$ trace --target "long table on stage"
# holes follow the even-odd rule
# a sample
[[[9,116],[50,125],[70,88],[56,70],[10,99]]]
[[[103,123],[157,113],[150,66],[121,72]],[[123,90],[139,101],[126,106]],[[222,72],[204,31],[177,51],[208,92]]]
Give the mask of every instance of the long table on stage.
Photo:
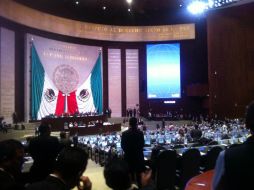
[[[78,123],[82,122],[82,125],[87,126],[89,125],[89,122],[93,122],[100,121],[104,122],[107,121],[107,116],[105,115],[96,115],[94,116],[90,116],[74,117],[76,116],[70,117],[65,117],[47,118],[42,118],[42,123],[50,124],[51,126],[51,130],[54,131],[63,131],[64,129],[64,125],[66,124],[69,126],[70,123],[74,124],[74,122]]]
[[[51,131],[69,131],[71,136],[77,133],[79,135],[91,135],[103,133],[119,131],[121,130],[121,124],[113,124],[103,125],[99,123],[97,123],[97,121],[106,122],[107,120],[107,116],[105,115],[96,115],[96,116],[68,117],[45,118],[42,118],[42,123],[50,124],[51,126]],[[66,125],[66,123],[68,127],[70,123],[74,124],[75,122],[79,124],[81,122],[84,127],[72,127],[68,129],[67,130],[64,126]],[[90,125],[90,121],[96,125],[92,126]]]

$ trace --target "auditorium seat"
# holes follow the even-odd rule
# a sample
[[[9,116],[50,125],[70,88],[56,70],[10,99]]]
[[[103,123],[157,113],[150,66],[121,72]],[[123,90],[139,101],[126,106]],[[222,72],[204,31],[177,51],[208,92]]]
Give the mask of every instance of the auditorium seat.
[[[207,152],[207,153],[204,158],[204,167],[203,171],[206,171],[214,169],[216,162],[217,158],[219,154],[223,149],[221,147],[217,146],[216,146],[212,148]]]
[[[200,153],[198,149],[189,149],[185,151],[180,158],[180,166],[179,170],[176,175],[177,175],[177,185],[178,185],[180,189],[184,189],[186,184],[189,180],[190,179],[196,175],[198,175],[200,172],[200,168],[199,170],[200,165],[200,161],[201,157]]]
[[[163,189],[174,190],[175,188],[175,182],[176,164],[176,151],[174,150],[165,150],[161,152],[160,152],[157,159],[156,166],[155,180],[156,184],[158,190],[165,190]]]

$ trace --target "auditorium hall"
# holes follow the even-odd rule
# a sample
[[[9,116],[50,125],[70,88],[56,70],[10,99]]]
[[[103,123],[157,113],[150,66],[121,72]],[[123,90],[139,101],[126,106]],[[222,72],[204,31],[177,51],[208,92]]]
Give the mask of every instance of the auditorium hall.
[[[61,189],[112,189],[116,190],[139,189],[146,190],[159,189],[182,189],[191,190],[226,189],[239,187],[239,183],[244,181],[242,188],[252,189],[247,181],[253,177],[244,173],[250,161],[244,155],[252,144],[254,113],[252,106],[254,87],[254,0],[114,0],[0,0],[0,182],[0,189],[21,188],[31,190],[38,188],[37,183],[47,184],[50,190],[54,182]],[[73,170],[78,164],[77,157],[83,152],[79,160],[84,160],[78,172]],[[14,158],[20,161],[21,168],[9,163]],[[68,167],[76,178],[72,180],[66,173]],[[240,170],[236,165],[238,160],[246,164]],[[235,181],[237,175],[239,182],[228,182],[229,179]],[[237,156],[236,151],[242,151],[242,156]],[[72,160],[68,155],[71,151],[73,155]],[[137,162],[138,154],[143,158]],[[234,173],[237,169],[241,175]]]

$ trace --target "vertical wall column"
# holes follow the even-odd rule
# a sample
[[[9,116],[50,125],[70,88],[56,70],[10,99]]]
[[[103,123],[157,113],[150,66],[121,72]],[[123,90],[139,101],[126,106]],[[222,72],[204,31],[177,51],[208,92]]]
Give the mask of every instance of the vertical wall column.
[[[138,104],[139,106],[139,53],[138,49],[126,49],[126,105],[127,109],[129,108],[134,109],[132,108],[137,108],[136,105]]]
[[[111,108],[113,117],[121,117],[122,115],[122,102],[121,83],[121,50],[119,49],[108,49],[108,82],[109,102],[109,107]]]
[[[4,117],[4,121],[8,123],[12,123],[12,115],[15,110],[15,33],[12,31],[4,28],[0,28],[0,116]]]

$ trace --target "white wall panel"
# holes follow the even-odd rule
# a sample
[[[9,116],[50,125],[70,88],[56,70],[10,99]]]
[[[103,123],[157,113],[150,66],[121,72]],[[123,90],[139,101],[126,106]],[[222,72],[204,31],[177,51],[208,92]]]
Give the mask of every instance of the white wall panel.
[[[122,115],[122,103],[121,84],[121,50],[119,49],[108,49],[108,82],[109,88],[108,86],[109,96],[109,107],[111,108],[113,117],[121,117]]]
[[[127,110],[129,108],[133,109],[138,103],[139,105],[139,53],[138,49],[126,49],[126,97],[127,99],[126,106]]]
[[[9,30],[4,28],[0,28],[0,115],[4,117],[4,122],[5,120],[8,124],[12,122],[12,115],[15,110],[15,35],[14,31]]]

